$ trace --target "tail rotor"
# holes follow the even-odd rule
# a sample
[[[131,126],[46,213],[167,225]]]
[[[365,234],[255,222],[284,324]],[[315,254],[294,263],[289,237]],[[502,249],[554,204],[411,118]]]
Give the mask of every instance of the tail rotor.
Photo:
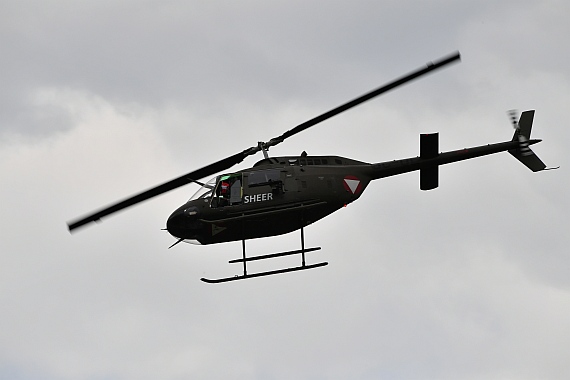
[[[517,119],[518,119],[518,111],[514,109],[510,110],[509,109],[508,113],[510,117],[513,127],[516,131],[519,130],[519,127]]]

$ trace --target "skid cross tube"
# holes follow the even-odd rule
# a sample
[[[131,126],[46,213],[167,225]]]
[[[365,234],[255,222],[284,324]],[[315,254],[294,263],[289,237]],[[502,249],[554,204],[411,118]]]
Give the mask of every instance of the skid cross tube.
[[[292,251],[282,252],[250,257],[246,257],[238,259],[230,260],[229,263],[237,263],[245,261],[254,261],[266,259],[279,257],[292,255],[296,254],[301,253],[303,252],[302,250],[294,250]],[[312,247],[314,248],[309,248],[303,250],[307,253],[308,252],[316,251],[321,249],[321,247]]]

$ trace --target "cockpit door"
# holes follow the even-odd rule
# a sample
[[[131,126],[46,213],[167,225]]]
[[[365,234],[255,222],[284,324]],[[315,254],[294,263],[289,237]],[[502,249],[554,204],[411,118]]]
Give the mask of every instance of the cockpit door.
[[[228,206],[242,204],[242,173],[236,174],[222,175],[219,179],[214,192],[210,206],[213,208],[223,207]]]

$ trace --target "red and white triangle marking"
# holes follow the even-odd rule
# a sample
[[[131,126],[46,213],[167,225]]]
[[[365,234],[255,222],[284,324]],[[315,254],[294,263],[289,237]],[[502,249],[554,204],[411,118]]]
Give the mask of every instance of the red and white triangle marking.
[[[346,176],[344,179],[344,183],[343,183],[346,190],[351,192],[352,194],[356,194],[361,192],[362,189],[361,182],[357,177],[353,176]]]

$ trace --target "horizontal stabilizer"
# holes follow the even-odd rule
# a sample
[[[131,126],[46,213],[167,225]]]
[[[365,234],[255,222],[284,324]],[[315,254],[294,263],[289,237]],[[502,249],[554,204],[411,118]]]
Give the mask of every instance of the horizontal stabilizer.
[[[509,152],[522,163],[534,172],[543,170],[547,167],[534,152],[530,148],[526,148],[527,150],[523,153],[519,150],[510,150]]]

